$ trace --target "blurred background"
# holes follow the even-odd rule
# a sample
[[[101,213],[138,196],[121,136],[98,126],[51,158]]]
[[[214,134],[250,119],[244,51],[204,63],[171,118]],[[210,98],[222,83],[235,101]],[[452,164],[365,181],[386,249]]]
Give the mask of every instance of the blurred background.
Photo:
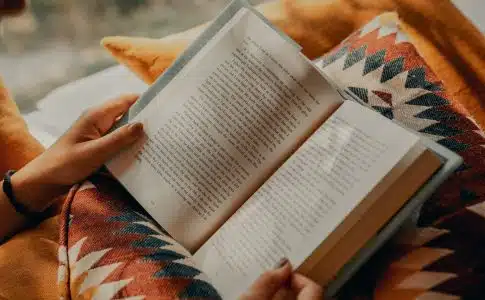
[[[30,0],[27,12],[15,17],[3,19],[0,24],[0,72],[6,85],[10,88],[22,112],[28,112],[35,109],[35,103],[53,89],[63,84],[88,75],[115,64],[115,62],[100,45],[101,38],[108,35],[126,35],[150,37],[162,37],[191,27],[212,19],[230,0]],[[252,0],[251,4],[259,4],[265,0]]]

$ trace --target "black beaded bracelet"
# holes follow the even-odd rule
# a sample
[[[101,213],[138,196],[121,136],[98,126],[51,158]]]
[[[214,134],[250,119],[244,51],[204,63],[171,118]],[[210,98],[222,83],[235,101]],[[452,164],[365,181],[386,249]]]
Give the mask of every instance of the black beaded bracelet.
[[[42,220],[46,214],[43,212],[38,212],[32,211],[27,207],[16,199],[11,182],[11,176],[15,175],[15,170],[9,170],[5,175],[3,181],[3,192],[7,197],[10,203],[14,208],[16,212],[22,215],[29,221],[37,222]]]

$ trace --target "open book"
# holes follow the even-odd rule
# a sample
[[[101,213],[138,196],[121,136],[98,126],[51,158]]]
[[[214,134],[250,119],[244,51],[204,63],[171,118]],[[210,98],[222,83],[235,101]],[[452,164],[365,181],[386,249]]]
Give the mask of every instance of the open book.
[[[146,138],[108,163],[107,167],[157,222],[192,253],[198,266],[207,274],[224,298],[233,299],[243,291],[263,272],[269,269],[283,257],[287,257],[295,268],[322,284],[327,284],[364,244],[380,230],[427,180],[440,168],[441,160],[422,143],[420,137],[406,130],[367,108],[351,101],[344,101],[323,76],[296,47],[249,8],[240,7],[199,51],[187,57],[183,66],[169,82],[157,83],[140,99],[146,103],[130,121],[141,121],[145,124]]]

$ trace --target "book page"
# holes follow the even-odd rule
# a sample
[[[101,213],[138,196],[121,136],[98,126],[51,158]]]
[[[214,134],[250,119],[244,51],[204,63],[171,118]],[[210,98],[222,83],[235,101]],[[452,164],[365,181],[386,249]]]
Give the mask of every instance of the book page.
[[[203,48],[173,80],[162,90],[134,120],[144,122],[147,139],[138,145],[124,152],[108,164],[108,168],[163,228],[190,250],[197,249],[223,222],[228,219],[291,152],[340,105],[342,100],[315,68],[291,45],[253,13],[243,8],[220,33]]]
[[[287,257],[295,268],[299,267],[305,260],[366,196],[419,141],[418,137],[386,119],[378,114],[356,103],[347,101],[315,132],[195,254],[195,260],[213,281],[215,285],[225,298],[234,299],[242,292],[263,272],[269,269],[283,257]]]

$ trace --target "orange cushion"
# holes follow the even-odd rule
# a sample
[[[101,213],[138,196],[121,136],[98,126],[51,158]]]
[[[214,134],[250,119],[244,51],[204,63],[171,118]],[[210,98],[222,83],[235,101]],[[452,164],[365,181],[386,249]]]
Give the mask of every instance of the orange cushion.
[[[25,122],[22,118],[15,103],[9,95],[8,91],[0,79],[0,174],[4,174],[8,169],[18,169],[43,152],[44,148],[29,132]]]
[[[11,299],[58,299],[57,278],[58,259],[57,259],[59,235],[59,230],[58,217],[54,217],[45,221],[34,229],[18,234],[6,243],[0,246],[0,298]]]

